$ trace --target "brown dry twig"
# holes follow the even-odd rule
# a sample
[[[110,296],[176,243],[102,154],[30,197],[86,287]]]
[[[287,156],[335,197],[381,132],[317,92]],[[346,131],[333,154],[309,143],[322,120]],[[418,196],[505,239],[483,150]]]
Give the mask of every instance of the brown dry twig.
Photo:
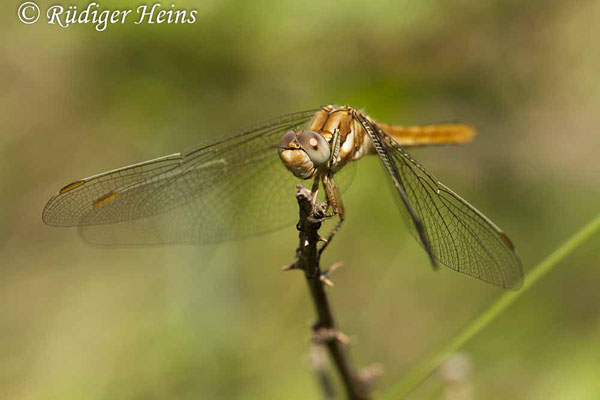
[[[325,273],[321,272],[317,245],[321,239],[318,231],[325,216],[327,206],[322,203],[314,204],[310,191],[298,184],[296,196],[299,205],[300,217],[297,225],[300,244],[298,248],[296,261],[283,270],[301,269],[304,273],[317,314],[317,320],[313,325],[313,343],[326,347],[333,364],[338,372],[346,391],[349,400],[368,400],[373,374],[365,373],[358,373],[350,361],[348,353],[344,345],[349,342],[348,338],[337,329],[328,298],[325,289],[325,285],[330,285],[329,274],[341,264],[337,263],[325,271]]]

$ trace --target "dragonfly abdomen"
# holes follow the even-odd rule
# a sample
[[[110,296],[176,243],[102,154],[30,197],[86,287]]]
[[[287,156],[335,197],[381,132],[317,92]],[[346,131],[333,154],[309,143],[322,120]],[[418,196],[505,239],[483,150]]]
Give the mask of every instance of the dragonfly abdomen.
[[[402,146],[406,147],[463,143],[471,141],[476,132],[474,128],[468,125],[457,123],[449,123],[419,126],[406,126],[378,123],[378,125],[387,135],[391,137]]]

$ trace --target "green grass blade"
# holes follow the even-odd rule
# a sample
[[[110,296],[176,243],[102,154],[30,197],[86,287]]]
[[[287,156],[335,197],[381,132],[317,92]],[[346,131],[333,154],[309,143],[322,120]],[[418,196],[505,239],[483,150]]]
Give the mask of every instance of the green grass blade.
[[[506,292],[497,299],[490,307],[477,317],[446,345],[407,374],[402,381],[387,391],[381,398],[387,400],[404,398],[423,381],[450,355],[458,350],[469,340],[483,329],[542,277],[546,274],[562,260],[591,237],[595,233],[600,230],[600,214],[571,237],[530,271],[525,278],[521,290],[513,292]]]

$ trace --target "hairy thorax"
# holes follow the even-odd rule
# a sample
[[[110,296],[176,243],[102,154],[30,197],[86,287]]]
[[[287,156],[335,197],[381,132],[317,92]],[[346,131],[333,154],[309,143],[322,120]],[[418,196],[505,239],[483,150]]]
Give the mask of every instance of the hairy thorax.
[[[316,112],[306,131],[296,130],[295,132],[298,137],[307,132],[313,132],[319,135],[325,140],[330,156],[328,162],[318,166],[305,150],[307,146],[298,145],[294,142],[287,144],[285,149],[280,150],[280,157],[285,166],[297,177],[303,179],[311,179],[321,174],[334,173],[347,163],[358,159],[364,155],[374,153],[373,147],[364,130],[354,116],[357,111],[350,107],[325,106]],[[334,144],[336,134],[339,138],[339,145]],[[318,145],[317,140],[314,145]]]

